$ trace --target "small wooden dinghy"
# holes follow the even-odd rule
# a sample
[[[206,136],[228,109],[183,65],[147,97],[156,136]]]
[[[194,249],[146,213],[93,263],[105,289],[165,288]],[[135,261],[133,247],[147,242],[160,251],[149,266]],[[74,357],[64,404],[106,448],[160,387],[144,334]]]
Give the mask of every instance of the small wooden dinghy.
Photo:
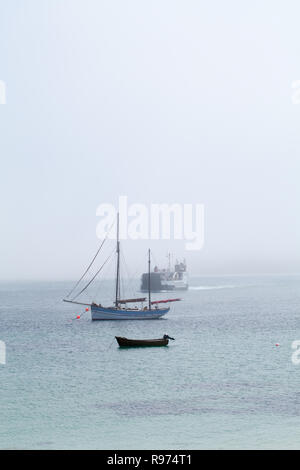
[[[138,347],[153,346],[151,347],[160,346],[167,346],[169,342],[169,339],[173,340],[175,339],[168,336],[169,335],[164,335],[163,338],[155,339],[145,339],[141,340],[137,339],[130,339],[123,337],[115,337],[120,347]]]

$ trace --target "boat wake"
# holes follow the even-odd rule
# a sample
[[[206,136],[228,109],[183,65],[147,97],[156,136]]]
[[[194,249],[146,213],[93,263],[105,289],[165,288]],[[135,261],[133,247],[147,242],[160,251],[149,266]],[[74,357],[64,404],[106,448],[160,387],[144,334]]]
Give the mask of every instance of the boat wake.
[[[209,290],[222,289],[226,289],[238,287],[235,285],[216,285],[214,286],[189,286],[189,290]]]

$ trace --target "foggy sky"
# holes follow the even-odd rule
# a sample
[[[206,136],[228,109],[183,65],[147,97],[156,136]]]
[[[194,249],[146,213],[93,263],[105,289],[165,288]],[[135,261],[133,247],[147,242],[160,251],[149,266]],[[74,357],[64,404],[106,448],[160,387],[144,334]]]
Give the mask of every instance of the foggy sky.
[[[129,268],[134,272],[146,257],[149,245],[158,262],[165,263],[169,250],[178,258],[186,258],[191,275],[300,272],[299,172],[300,136],[300,105],[293,104],[292,81],[300,79],[300,6],[298,1],[229,1],[61,0],[0,1],[0,79],[6,83],[6,105],[0,105],[1,210],[0,279],[78,279],[98,247],[96,209],[102,203],[117,204],[119,195],[127,195],[129,203],[205,204],[205,244],[201,251],[185,251],[185,240],[155,241],[125,241],[122,245]]]

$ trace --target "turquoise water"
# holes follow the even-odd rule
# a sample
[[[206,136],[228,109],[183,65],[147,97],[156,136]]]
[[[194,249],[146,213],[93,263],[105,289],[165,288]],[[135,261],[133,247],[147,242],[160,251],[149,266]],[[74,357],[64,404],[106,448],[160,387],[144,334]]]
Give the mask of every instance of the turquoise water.
[[[210,277],[191,280],[191,289],[181,294],[184,301],[172,304],[170,313],[164,319],[149,321],[91,322],[89,311],[76,320],[76,315],[84,312],[84,307],[65,304],[60,301],[73,283],[0,283],[0,339],[6,343],[6,365],[0,365],[0,448],[19,449],[243,449],[300,448],[300,366],[293,365],[291,343],[300,338],[300,276]],[[167,348],[119,350],[114,335],[142,338],[159,337],[166,333],[176,338]]]

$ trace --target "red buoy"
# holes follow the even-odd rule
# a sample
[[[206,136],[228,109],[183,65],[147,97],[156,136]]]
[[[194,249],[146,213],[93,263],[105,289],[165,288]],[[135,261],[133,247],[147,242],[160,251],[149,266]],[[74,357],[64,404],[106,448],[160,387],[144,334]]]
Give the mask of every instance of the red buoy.
[[[75,318],[80,319],[80,315],[76,315],[78,316]]]
[[[89,311],[89,308],[86,308],[85,310],[86,312]]]

